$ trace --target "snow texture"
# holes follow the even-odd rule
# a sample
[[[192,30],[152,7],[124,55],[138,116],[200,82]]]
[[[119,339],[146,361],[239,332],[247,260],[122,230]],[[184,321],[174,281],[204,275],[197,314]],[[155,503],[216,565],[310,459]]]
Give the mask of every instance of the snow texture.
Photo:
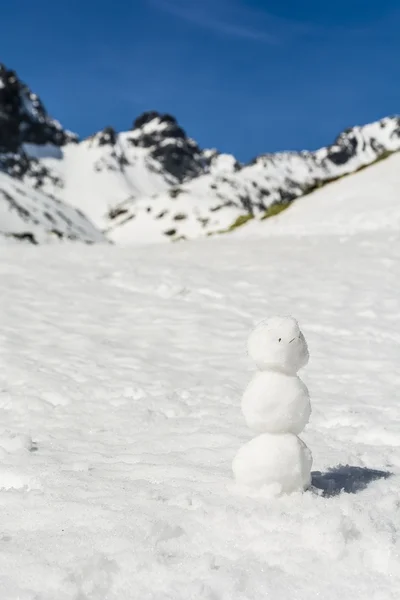
[[[400,152],[395,154],[361,171],[332,183],[298,200],[283,212],[274,217],[261,222],[254,220],[234,231],[232,235],[236,237],[259,237],[287,235],[293,239],[305,235],[351,235],[358,232],[390,231],[394,233],[400,229],[400,205],[399,201],[400,175]]]
[[[68,205],[38,189],[35,189],[25,181],[19,181],[0,171],[0,239],[15,240],[21,240],[35,244],[42,242],[57,242],[64,239],[89,243],[100,242],[106,243],[106,239],[100,231],[96,229],[80,210]]]
[[[83,212],[98,230],[105,232],[109,239],[119,244],[132,244],[190,239],[230,232],[248,218],[268,236],[286,215],[286,211],[280,217],[259,221],[290,205],[294,200],[342,177],[356,172],[400,150],[400,118],[394,115],[363,126],[355,126],[341,133],[333,143],[314,152],[286,152],[259,156],[244,166],[233,155],[219,153],[216,149],[203,149],[188,135],[173,116],[152,111],[145,112],[136,119],[131,129],[118,133],[110,126],[80,142],[47,113],[40,97],[19,80],[15,72],[0,64],[0,168],[11,177]],[[376,222],[364,218],[365,197],[355,188],[358,211],[352,211],[352,221],[348,222],[343,216],[348,212],[346,198],[336,197],[337,207],[333,221],[341,227],[379,227],[382,221],[389,222],[394,215],[379,214]],[[396,191],[399,177],[391,172],[392,185],[388,182],[387,191],[396,197],[394,211],[397,224],[399,219]],[[317,212],[327,220],[320,203]],[[378,214],[379,204],[374,201],[374,209]],[[44,227],[44,240],[50,230]],[[345,195],[349,193],[349,187],[344,186]],[[312,228],[312,220],[306,226]]]
[[[363,126],[350,129],[340,135],[334,144],[313,152],[287,152],[260,156],[248,165],[240,165],[233,159],[215,157],[207,173],[155,195],[135,196],[120,205],[123,214],[116,216],[108,228],[111,238],[118,243],[130,244],[136,241],[143,242],[183,238],[187,239],[225,232],[234,226],[239,216],[248,215],[254,218],[254,224],[267,234],[275,219],[257,222],[267,216],[269,208],[285,207],[298,198],[340,178],[362,169],[400,149],[400,127],[398,117],[393,117]],[[360,215],[352,211],[353,219],[365,225],[363,197],[355,187],[354,192],[359,200]],[[334,219],[348,226],[340,211],[340,205]],[[398,172],[391,175],[398,182],[400,176]],[[345,200],[337,198],[337,203],[345,205]],[[285,210],[280,217],[281,222],[286,216]],[[390,194],[396,191],[388,184]],[[386,217],[380,215],[377,224]],[[374,209],[377,213],[380,207],[375,204]],[[323,215],[321,206],[318,211]]]
[[[341,599],[396,600],[400,597],[400,474],[399,333],[400,295],[398,271],[400,248],[399,232],[388,229],[346,235],[287,235],[237,240],[234,236],[166,246],[156,245],[133,249],[104,245],[81,246],[5,246],[0,253],[0,497],[1,509],[0,596],[6,600],[234,600]],[[245,354],[247,333],[267,314],[296,314],[308,343],[311,359],[303,377],[313,400],[313,414],[303,438],[313,453],[312,491],[280,497],[242,495],[232,481],[231,463],[238,448],[252,437],[240,413],[240,397],[254,366]],[[375,199],[382,213],[393,201],[384,192]]]

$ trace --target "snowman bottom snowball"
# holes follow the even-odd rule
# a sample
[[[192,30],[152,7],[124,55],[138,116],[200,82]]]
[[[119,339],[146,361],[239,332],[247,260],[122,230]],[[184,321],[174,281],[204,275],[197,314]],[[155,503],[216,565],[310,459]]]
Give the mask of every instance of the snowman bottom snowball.
[[[233,461],[232,466],[233,472],[236,482],[240,485],[256,488],[273,485],[278,486],[281,493],[288,494],[298,491],[303,491],[311,486],[312,455],[306,444],[295,435],[290,433],[282,434],[269,434],[265,433],[253,439],[240,448]]]

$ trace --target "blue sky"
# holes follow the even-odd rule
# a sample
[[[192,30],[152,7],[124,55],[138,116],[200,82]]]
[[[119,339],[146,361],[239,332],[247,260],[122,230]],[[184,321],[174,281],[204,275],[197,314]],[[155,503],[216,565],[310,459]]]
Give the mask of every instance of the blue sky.
[[[41,97],[50,113],[61,121],[64,126],[85,136],[107,125],[112,125],[118,130],[128,129],[136,116],[145,110],[154,109],[174,114],[188,133],[204,147],[216,147],[223,151],[232,152],[245,162],[260,153],[288,149],[313,149],[331,142],[342,129],[400,112],[400,4],[398,0],[211,0],[34,0],[14,0],[3,5],[0,26],[1,60],[14,69]]]

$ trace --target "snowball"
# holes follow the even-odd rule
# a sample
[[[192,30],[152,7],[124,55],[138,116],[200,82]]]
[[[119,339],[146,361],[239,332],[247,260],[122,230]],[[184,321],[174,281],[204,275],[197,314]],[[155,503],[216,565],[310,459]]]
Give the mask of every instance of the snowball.
[[[299,377],[273,371],[262,371],[256,373],[244,392],[242,400],[242,411],[248,427],[253,430],[260,433],[288,433],[299,434],[308,423],[311,412],[311,407],[308,389]]]
[[[272,369],[294,374],[308,363],[309,356],[307,344],[296,320],[291,317],[274,317],[260,322],[250,335],[248,341],[248,353],[259,369],[264,370]]]
[[[260,488],[266,486],[279,486],[281,493],[290,493],[307,489],[311,483],[311,476],[312,456],[310,451],[304,443],[295,435],[288,433],[286,434],[263,434],[255,438],[240,448],[232,464],[232,468],[235,479],[238,484],[255,488]]]

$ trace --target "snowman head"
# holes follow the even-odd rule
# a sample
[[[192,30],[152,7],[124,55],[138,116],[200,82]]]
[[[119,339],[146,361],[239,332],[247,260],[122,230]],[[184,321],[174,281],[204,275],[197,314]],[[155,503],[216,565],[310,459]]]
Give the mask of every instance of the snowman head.
[[[287,373],[294,374],[308,363],[309,357],[307,344],[297,322],[293,317],[273,317],[259,323],[249,336],[248,343],[248,354],[260,370],[273,370],[282,371]]]

